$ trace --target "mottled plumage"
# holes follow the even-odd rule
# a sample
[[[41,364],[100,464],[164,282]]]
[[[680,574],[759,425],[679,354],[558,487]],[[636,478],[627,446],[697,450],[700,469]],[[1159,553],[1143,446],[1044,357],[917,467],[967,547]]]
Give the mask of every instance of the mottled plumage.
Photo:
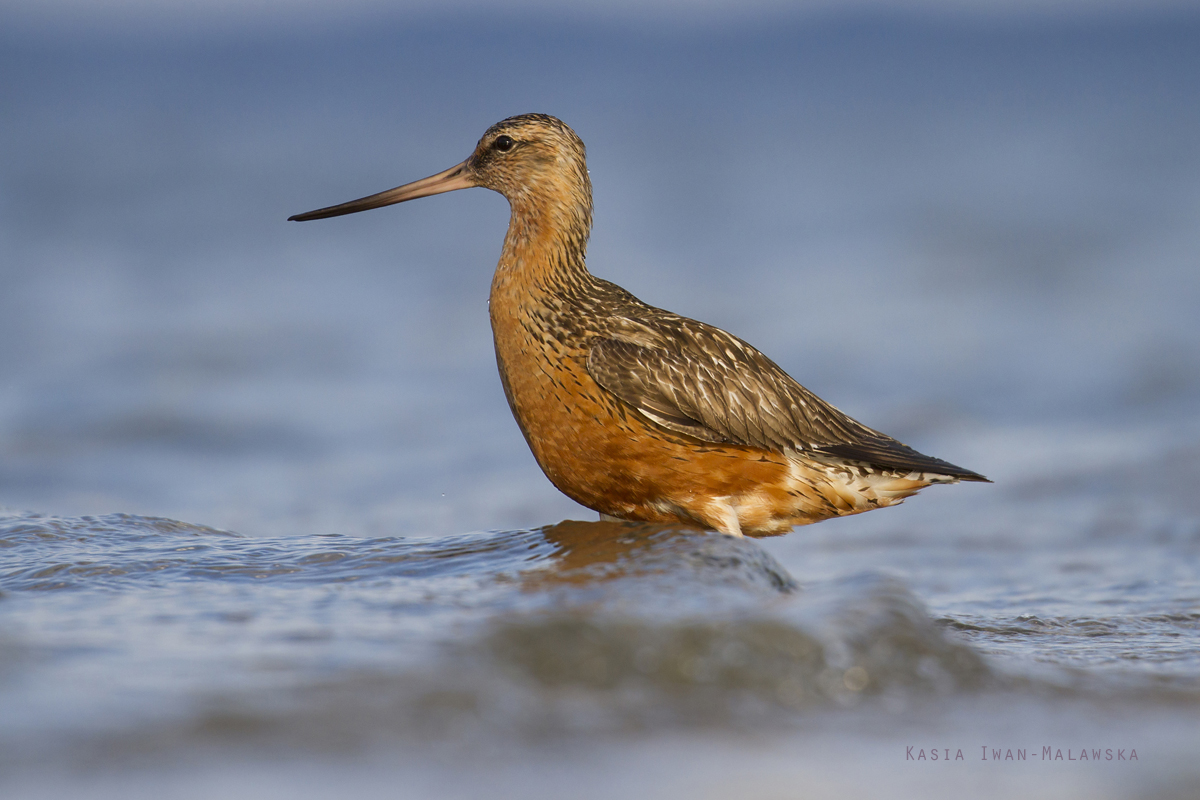
[[[590,275],[584,261],[592,217],[592,199],[583,143],[561,120],[529,113],[492,125],[467,161],[438,175],[363,199],[293,217],[300,221],[340,215],[469,186],[485,186],[507,197],[513,212],[492,286],[490,309],[500,374],[511,409],[540,466],[555,485],[578,502],[611,517],[634,520],[698,523],[728,533],[778,534],[796,525],[893,504],[930,484],[987,480],[977,473],[925,455],[854,420],[811,393],[749,344],[722,330],[642,303],[622,288]]]

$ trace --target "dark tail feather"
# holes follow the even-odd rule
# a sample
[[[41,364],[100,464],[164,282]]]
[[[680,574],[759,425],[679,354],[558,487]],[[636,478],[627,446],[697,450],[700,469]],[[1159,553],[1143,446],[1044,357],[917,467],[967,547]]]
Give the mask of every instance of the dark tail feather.
[[[992,482],[982,475],[937,458],[927,456],[895,440],[888,438],[873,438],[851,443],[841,443],[816,448],[816,452],[827,454],[846,460],[862,462],[874,467],[890,470],[924,472],[950,476],[965,481]]]

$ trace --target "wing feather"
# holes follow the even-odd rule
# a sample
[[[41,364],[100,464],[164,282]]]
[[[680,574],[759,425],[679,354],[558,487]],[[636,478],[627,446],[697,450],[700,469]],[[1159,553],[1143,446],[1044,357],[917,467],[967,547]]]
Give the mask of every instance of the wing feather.
[[[600,386],[660,426],[702,441],[750,446],[781,453],[802,452],[856,462],[888,470],[926,472],[982,481],[984,477],[939,459],[929,457],[850,418],[800,385],[772,361],[743,341],[719,329],[662,311],[656,318],[637,320],[613,316],[605,332],[592,343],[587,362],[588,371]]]

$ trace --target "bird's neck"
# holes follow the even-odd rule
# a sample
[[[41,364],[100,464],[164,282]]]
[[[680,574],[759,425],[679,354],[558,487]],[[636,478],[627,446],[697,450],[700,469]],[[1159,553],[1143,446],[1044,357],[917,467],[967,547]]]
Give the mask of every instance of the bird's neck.
[[[580,186],[544,187],[541,192],[528,191],[508,197],[512,213],[502,252],[492,284],[492,303],[522,303],[522,299],[548,295],[560,297],[568,296],[595,282],[585,266],[586,248],[592,224],[592,214],[590,184]]]

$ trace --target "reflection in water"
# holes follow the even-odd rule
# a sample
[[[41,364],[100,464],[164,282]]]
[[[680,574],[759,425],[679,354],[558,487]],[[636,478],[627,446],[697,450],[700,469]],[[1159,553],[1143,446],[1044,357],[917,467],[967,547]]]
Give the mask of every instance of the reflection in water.
[[[568,520],[539,529],[546,541],[555,547],[553,570],[526,575],[526,585],[536,589],[553,582],[581,584],[604,580],[687,571],[700,580],[743,581],[748,585],[759,585],[770,591],[792,591],[798,586],[787,570],[752,540],[732,537],[685,526],[613,521],[585,522]]]

